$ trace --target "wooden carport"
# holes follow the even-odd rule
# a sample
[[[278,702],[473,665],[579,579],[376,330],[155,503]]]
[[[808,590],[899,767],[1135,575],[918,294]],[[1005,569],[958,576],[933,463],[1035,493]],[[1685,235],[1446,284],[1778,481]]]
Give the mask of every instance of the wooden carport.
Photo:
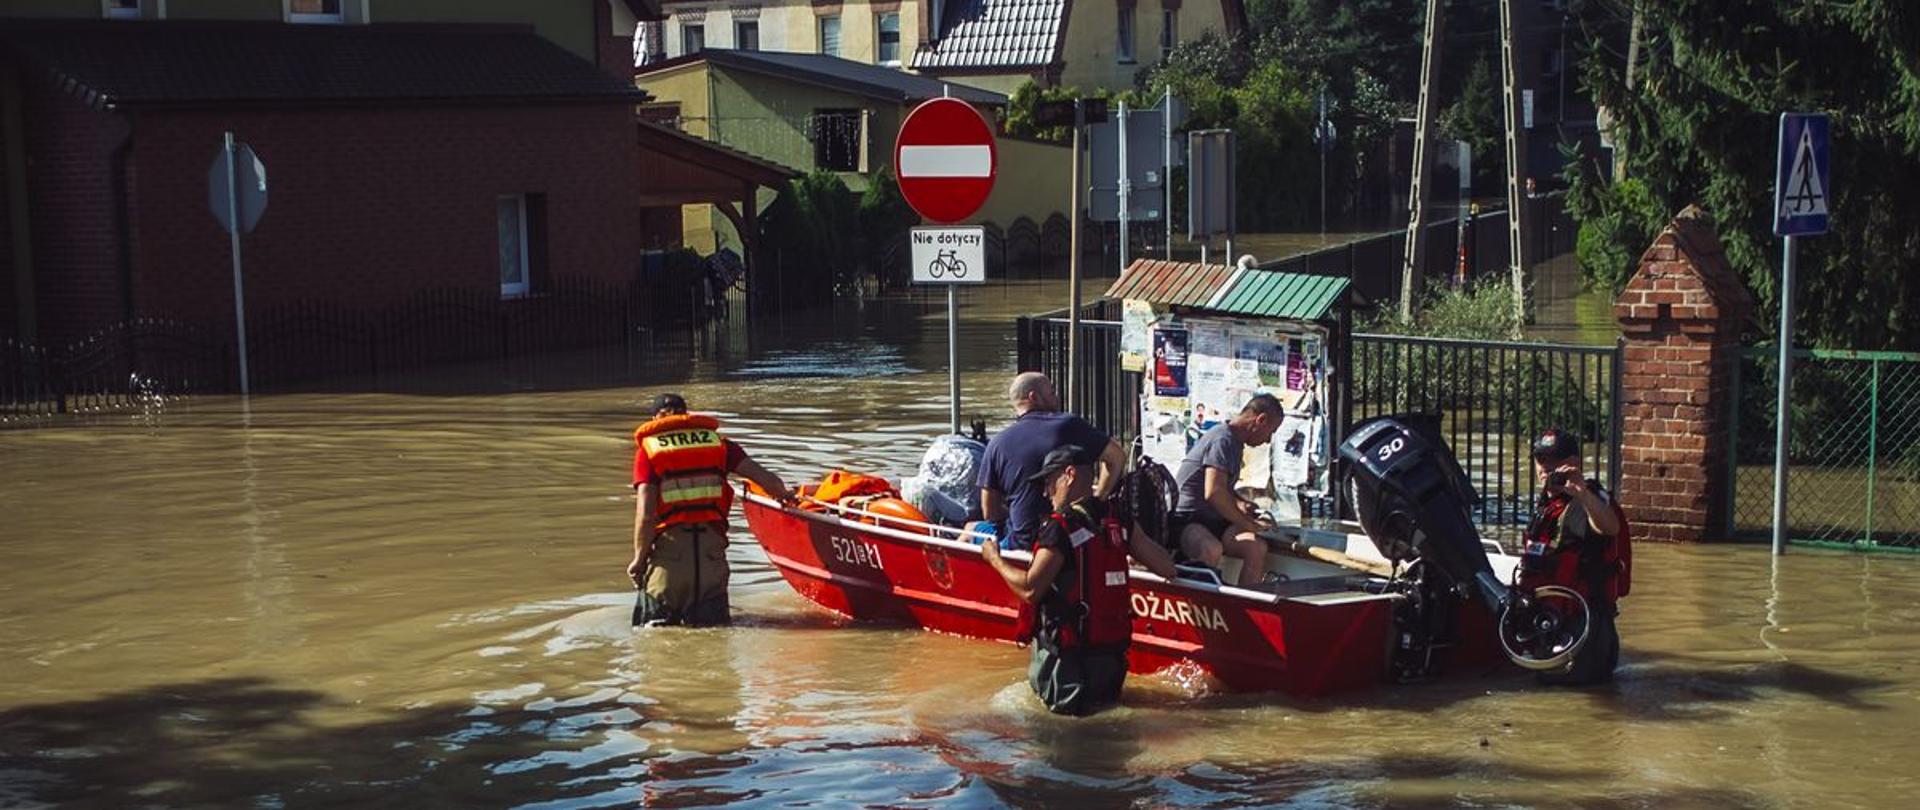
[[[742,240],[743,260],[752,281],[757,251],[757,198],[759,188],[780,189],[800,172],[662,125],[638,120],[637,129],[642,156],[639,165],[639,196],[642,206],[657,207],[710,203],[733,223]]]

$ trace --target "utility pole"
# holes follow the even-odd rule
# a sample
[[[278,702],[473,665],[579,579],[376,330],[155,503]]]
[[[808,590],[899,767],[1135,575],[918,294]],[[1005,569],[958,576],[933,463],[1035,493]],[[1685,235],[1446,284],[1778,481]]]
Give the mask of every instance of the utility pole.
[[[1427,0],[1424,39],[1418,107],[1416,112],[1408,223],[1403,259],[1400,310],[1402,319],[1411,318],[1416,281],[1424,272],[1426,244],[1424,222],[1426,203],[1425,176],[1431,171],[1433,152],[1430,147],[1438,94],[1435,86],[1444,35],[1444,0]]]
[[[1131,192],[1128,156],[1129,126],[1129,113],[1126,102],[1123,98],[1118,103],[1117,123],[1118,191],[1118,220],[1120,271],[1124,272],[1130,261],[1130,220]]]
[[[1082,138],[1086,117],[1083,99],[1075,98],[1073,102],[1073,123],[1070,207],[1070,255],[1069,259],[1070,293],[1066,387],[1064,407],[1070,411],[1076,410],[1073,397],[1078,393],[1080,379],[1079,364],[1079,333],[1081,294],[1081,235],[1083,214],[1080,199],[1081,182]]]
[[[1517,33],[1513,0],[1500,0],[1500,18],[1506,159],[1510,271],[1512,280],[1515,316],[1517,323],[1525,323],[1525,281],[1527,264],[1525,252],[1524,225],[1527,198],[1523,188],[1525,145],[1525,132],[1522,125],[1518,83]]]
[[[1624,87],[1630,92],[1635,89],[1636,69],[1643,30],[1644,13],[1642,3],[1633,2],[1627,58],[1624,75]],[[1627,147],[1616,131],[1613,136],[1613,178],[1616,183],[1627,178]]]

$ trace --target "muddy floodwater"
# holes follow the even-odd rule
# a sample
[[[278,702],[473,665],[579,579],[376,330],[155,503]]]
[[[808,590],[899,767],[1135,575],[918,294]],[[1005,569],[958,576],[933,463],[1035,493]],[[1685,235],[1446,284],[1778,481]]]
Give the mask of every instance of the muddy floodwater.
[[[836,465],[903,475],[947,419],[942,310],[905,300],[731,330],[697,358],[664,360],[651,379],[538,393],[298,394],[175,402],[160,410],[0,433],[0,807],[194,807],[1051,806],[1912,807],[1920,709],[1920,558],[1798,551],[1773,566],[1762,547],[1640,547],[1633,594],[1620,621],[1625,650],[1618,684],[1593,691],[1541,690],[1516,672],[1459,672],[1447,680],[1319,701],[1211,693],[1204,685],[1135,677],[1119,709],[1081,722],[1047,716],[1023,685],[1025,652],[1010,646],[839,621],[796,596],[738,526],[732,548],[734,628],[633,630],[629,627],[630,433],[644,398],[671,382],[776,472],[801,481]],[[1055,285],[972,290],[961,331],[968,412],[1006,417],[1000,394],[1014,362],[1010,314],[1052,304]]]

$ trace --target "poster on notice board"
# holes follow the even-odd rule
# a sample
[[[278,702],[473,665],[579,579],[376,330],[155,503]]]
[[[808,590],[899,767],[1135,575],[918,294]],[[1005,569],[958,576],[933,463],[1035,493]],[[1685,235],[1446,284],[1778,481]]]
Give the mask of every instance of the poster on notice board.
[[[1157,329],[1153,331],[1153,380],[1156,396],[1169,397],[1187,397],[1188,391],[1189,333],[1185,328]]]

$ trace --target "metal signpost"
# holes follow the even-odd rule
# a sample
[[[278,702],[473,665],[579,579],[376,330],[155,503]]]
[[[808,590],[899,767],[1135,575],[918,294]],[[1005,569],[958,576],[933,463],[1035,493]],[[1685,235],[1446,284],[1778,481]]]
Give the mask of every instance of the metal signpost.
[[[237,331],[240,393],[244,396],[250,395],[240,236],[253,230],[267,207],[268,187],[264,165],[247,144],[236,144],[232,131],[224,134],[223,145],[209,169],[209,203],[212,214],[229,234]]]
[[[992,129],[972,106],[955,98],[935,98],[918,105],[903,122],[895,147],[895,165],[902,197],[925,219],[938,223],[956,223],[975,214],[991,193],[997,171],[997,151]],[[964,228],[917,228],[912,230],[912,270],[915,283],[946,284],[947,290],[951,416],[951,429],[960,431],[960,389],[957,356],[957,284],[983,282],[985,277],[984,229],[978,227]]]
[[[1189,240],[1201,242],[1201,261],[1206,264],[1209,245],[1214,235],[1226,233],[1227,264],[1232,265],[1232,241],[1235,234],[1234,137],[1232,130],[1218,129],[1189,132],[1188,208]]]
[[[1829,120],[1824,113],[1783,113],[1779,118],[1777,170],[1774,197],[1774,234],[1784,237],[1780,307],[1779,364],[1776,418],[1777,422],[1772,545],[1773,555],[1783,554],[1787,529],[1788,457],[1791,423],[1789,416],[1794,318],[1795,262],[1798,237],[1823,234],[1827,231],[1832,187],[1830,183]]]

